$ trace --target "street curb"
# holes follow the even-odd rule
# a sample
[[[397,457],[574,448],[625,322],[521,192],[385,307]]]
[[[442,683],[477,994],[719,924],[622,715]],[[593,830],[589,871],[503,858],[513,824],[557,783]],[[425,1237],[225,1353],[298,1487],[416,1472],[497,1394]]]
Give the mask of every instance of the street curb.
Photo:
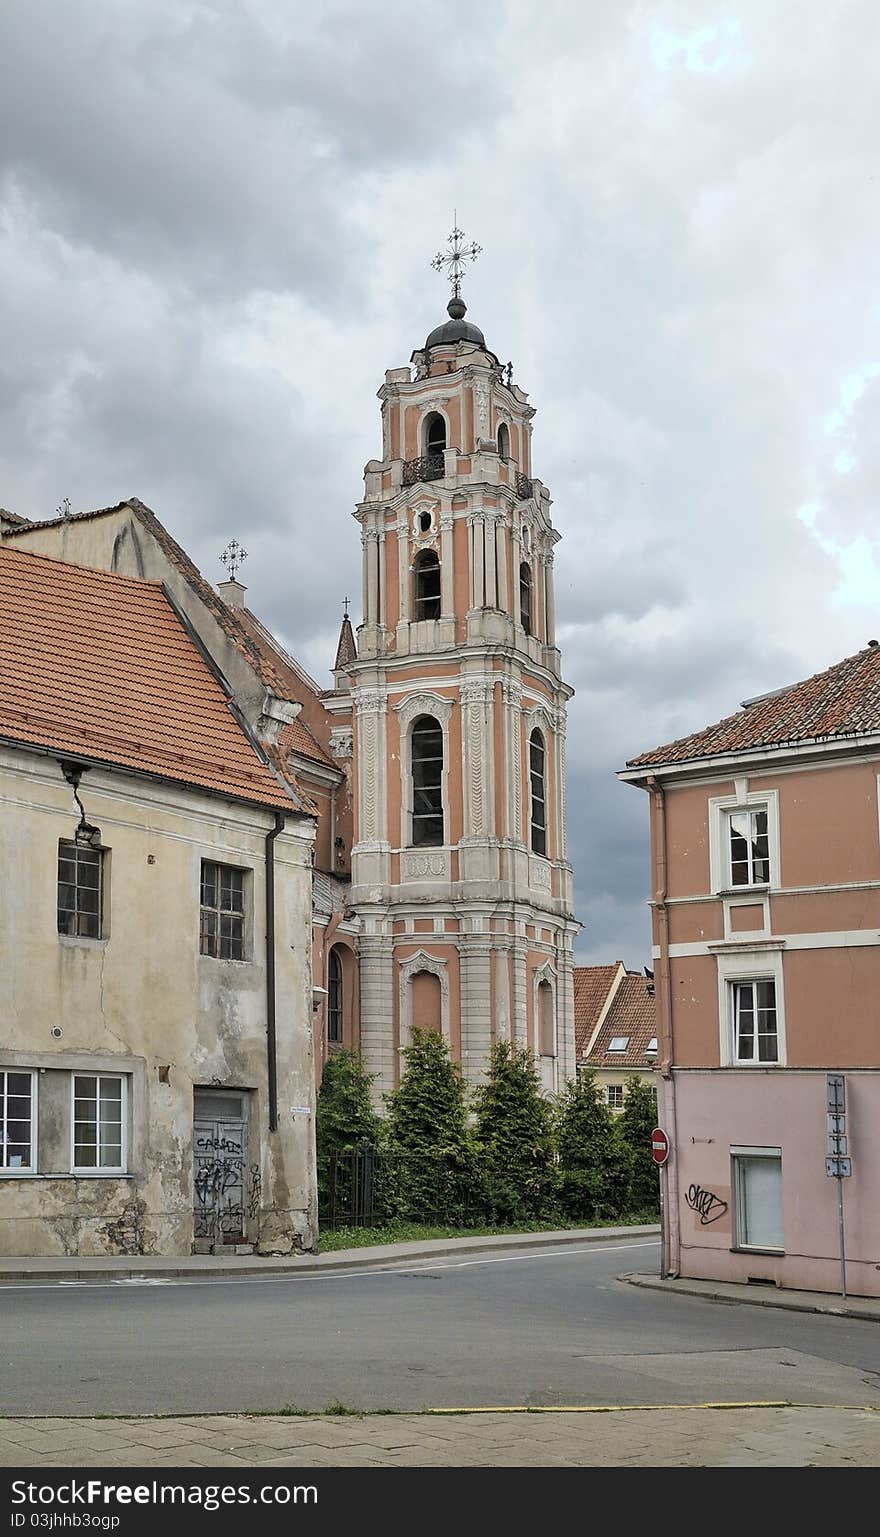
[[[8,1283],[43,1284],[49,1282],[187,1280],[257,1277],[284,1279],[350,1270],[395,1268],[417,1260],[434,1260],[462,1254],[481,1254],[523,1249],[556,1248],[630,1238],[659,1237],[659,1225],[641,1225],[618,1228],[571,1230],[431,1240],[333,1251],[325,1255],[294,1256],[281,1259],[240,1257],[235,1261],[219,1260],[218,1264],[194,1264],[187,1260],[149,1262],[153,1257],[112,1265],[99,1260],[91,1266],[72,1258],[68,1267],[54,1257],[21,1258],[16,1266],[0,1261],[0,1288]]]
[[[730,1305],[742,1304],[869,1321],[880,1322],[880,1302],[876,1303],[871,1298],[859,1299],[867,1304],[865,1308],[852,1306],[843,1301],[825,1303],[812,1295],[801,1298],[788,1291],[781,1293],[754,1289],[745,1285],[740,1286],[735,1283],[725,1283],[726,1290],[715,1289],[711,1284],[679,1278],[662,1278],[638,1273],[624,1273],[618,1276],[619,1280],[635,1286],[674,1295],[685,1295]]]

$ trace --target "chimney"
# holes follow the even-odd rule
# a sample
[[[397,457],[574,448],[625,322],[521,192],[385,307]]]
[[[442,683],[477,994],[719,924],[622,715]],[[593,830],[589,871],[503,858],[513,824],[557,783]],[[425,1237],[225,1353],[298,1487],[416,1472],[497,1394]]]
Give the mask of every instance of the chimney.
[[[245,606],[244,601],[247,588],[235,578],[231,578],[219,584],[217,589],[221,597],[228,607],[239,610]]]

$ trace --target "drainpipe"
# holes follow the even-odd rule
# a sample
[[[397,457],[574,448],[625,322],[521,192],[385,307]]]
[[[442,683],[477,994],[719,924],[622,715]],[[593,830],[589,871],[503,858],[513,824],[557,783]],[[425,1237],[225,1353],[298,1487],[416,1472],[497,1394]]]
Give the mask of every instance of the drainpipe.
[[[673,1036],[667,895],[667,839],[665,791],[652,773],[646,778],[654,809],[655,853],[654,866],[655,878],[653,900],[658,922],[659,955],[659,1011],[660,1057],[659,1068],[664,1084],[668,1124],[665,1128],[669,1137],[672,1157],[664,1167],[665,1181],[665,1231],[663,1240],[662,1275],[678,1275],[678,1266],[672,1264],[672,1254],[678,1255],[678,1188],[675,1083],[673,1072]]]
[[[275,902],[274,842],[285,827],[285,813],[276,810],[273,829],[266,836],[265,868],[266,882],[266,967],[267,989],[267,1066],[269,1113],[269,1131],[276,1132],[278,1123],[276,1034]]]

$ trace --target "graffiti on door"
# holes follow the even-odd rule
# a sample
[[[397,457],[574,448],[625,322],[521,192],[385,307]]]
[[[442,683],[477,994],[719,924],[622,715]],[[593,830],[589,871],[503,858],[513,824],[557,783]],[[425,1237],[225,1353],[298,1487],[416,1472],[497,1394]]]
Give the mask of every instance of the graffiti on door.
[[[194,1235],[196,1239],[207,1239],[217,1243],[242,1241],[244,1236],[246,1168],[245,1124],[241,1121],[218,1121],[196,1120],[194,1130]]]

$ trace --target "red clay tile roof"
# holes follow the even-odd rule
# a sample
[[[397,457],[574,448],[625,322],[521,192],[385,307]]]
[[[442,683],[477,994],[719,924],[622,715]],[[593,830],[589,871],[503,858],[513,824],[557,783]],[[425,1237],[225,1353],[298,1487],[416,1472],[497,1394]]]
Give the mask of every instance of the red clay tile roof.
[[[278,699],[302,702],[304,691],[319,699],[318,687],[295,663],[249,610],[232,608],[223,602],[186,553],[150,509],[135,496],[114,506],[73,514],[67,519],[59,517],[36,524],[23,522],[21,530],[9,527],[3,536],[8,539],[27,529],[52,527],[65,522],[97,518],[129,508],[141,523],[153,536],[171,563],[177,568],[213,615],[227,636],[244,656],[260,680]],[[281,733],[281,745],[304,756],[335,766],[304,722],[295,722]]]
[[[31,526],[29,520],[4,508],[0,507],[0,529],[5,524],[22,528]]]
[[[227,696],[171,605],[161,584],[123,577],[20,550],[4,542],[0,549],[0,732],[5,739],[155,775],[224,796],[296,812],[305,804],[297,791],[266,764],[231,711]]]
[[[575,1019],[576,1053],[578,1061],[585,1054],[592,1034],[622,963],[618,962],[608,965],[573,967]]]
[[[589,1056],[584,1059],[589,1066],[636,1068],[651,1068],[657,1059],[655,1054],[647,1055],[648,1042],[657,1035],[656,1000],[648,994],[646,977],[638,973],[627,973],[621,980]],[[627,1050],[612,1053],[607,1048],[614,1037],[628,1038]]]
[[[628,762],[627,768],[673,763],[813,740],[836,741],[880,732],[880,648],[875,644],[802,682],[784,688],[746,704],[740,711],[701,731],[635,757]]]

